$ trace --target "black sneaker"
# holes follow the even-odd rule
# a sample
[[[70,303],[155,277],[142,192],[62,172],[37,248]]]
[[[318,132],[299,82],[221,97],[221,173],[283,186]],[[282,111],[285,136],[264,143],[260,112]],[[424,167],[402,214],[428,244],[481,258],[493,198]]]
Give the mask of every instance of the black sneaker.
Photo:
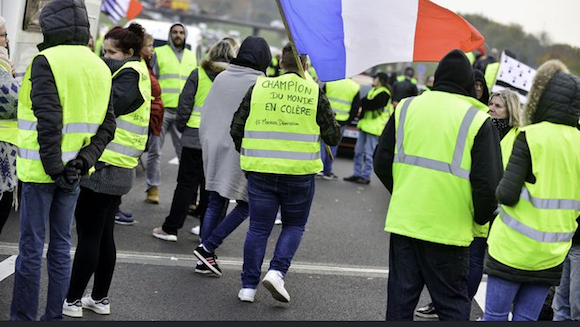
[[[214,253],[210,253],[204,250],[203,246],[199,245],[193,252],[196,257],[210,270],[215,274],[219,276],[223,275],[222,274],[221,270],[218,265],[216,261],[217,257]]]
[[[199,260],[196,265],[195,272],[196,273],[211,276],[219,277],[218,275],[214,274],[214,272],[207,267]]]
[[[436,319],[439,317],[438,316],[433,303],[432,302],[415,310],[415,315],[419,317],[431,319]]]
[[[355,182],[359,184],[365,184],[365,185],[370,183],[370,180],[368,179],[364,179],[366,178],[359,177]]]
[[[353,176],[345,177],[343,179],[344,181],[355,182],[361,177],[357,176],[351,175]]]

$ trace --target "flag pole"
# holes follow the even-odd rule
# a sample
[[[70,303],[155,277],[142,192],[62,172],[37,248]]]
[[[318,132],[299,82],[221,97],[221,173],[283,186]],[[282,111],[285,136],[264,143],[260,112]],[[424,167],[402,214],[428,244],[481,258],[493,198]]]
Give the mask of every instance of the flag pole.
[[[295,61],[299,71],[299,75],[305,80],[305,74],[304,68],[297,51],[291,34],[281,5],[280,0],[276,0],[280,15],[282,19],[289,42],[295,59]],[[331,160],[335,160],[331,150],[329,146],[325,142],[325,149],[328,156]]]

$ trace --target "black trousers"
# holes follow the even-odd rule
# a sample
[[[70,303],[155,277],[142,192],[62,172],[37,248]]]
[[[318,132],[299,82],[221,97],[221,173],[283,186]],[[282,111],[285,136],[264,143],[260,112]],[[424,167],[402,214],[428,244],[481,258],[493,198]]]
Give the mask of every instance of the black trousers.
[[[4,192],[1,199],[0,200],[0,234],[2,230],[2,229],[9,217],[12,210],[13,194],[13,192]]]
[[[200,216],[202,220],[206,210],[209,196],[205,188],[205,181],[203,168],[202,151],[199,149],[195,149],[183,147],[178,170],[177,180],[177,184],[175,189],[169,214],[165,219],[162,229],[167,233],[177,235],[179,229],[183,227],[191,203],[194,203],[197,197],[198,187],[200,190]]]
[[[440,320],[445,321],[469,321],[471,306],[471,302],[468,295],[469,248],[439,244],[412,238],[392,233],[390,237],[389,262],[388,292],[386,320],[405,321],[412,321],[423,287],[427,286]]]
[[[90,278],[94,273],[94,280],[92,294],[93,299],[98,300],[108,296],[116,261],[116,249],[114,239],[114,218],[120,202],[121,196],[98,193],[86,188],[81,187],[81,191],[77,203],[75,211],[76,229],[78,237],[78,243],[75,253],[72,270],[70,284],[67,296],[67,301],[72,302],[82,297]]]

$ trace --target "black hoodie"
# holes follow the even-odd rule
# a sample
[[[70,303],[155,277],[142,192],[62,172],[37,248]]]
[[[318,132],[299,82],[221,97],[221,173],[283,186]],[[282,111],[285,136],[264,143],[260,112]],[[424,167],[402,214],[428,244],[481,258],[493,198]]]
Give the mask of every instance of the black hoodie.
[[[494,195],[494,191],[500,180],[503,172],[498,134],[490,119],[486,119],[475,138],[471,152],[472,162],[470,177],[474,210],[474,220],[479,224],[484,224],[492,219],[497,206],[497,201]],[[441,60],[436,70],[433,91],[439,91],[458,94],[475,98],[474,76],[472,68],[465,54],[459,50],[453,50]],[[393,163],[396,140],[395,115],[391,116],[380,138],[374,154],[374,171],[391,194],[393,190]],[[428,96],[430,91],[419,96]]]
[[[41,55],[34,57],[31,68],[31,74],[32,88],[31,93],[32,109],[38,121],[38,141],[40,148],[39,153],[45,172],[55,179],[64,169],[61,150],[62,132],[62,108],[53,73],[47,59]],[[71,45],[86,46],[89,39],[89,23],[85,5],[82,0],[61,0],[51,2],[45,6],[40,14],[40,23],[45,41],[37,46],[40,51],[60,45]],[[95,164],[97,160],[101,155],[106,145],[112,140],[116,126],[112,103],[109,101],[109,107],[104,121],[95,135],[91,138],[91,142],[81,150],[77,157],[82,159],[87,169]]]
[[[271,53],[268,45],[264,38],[253,36],[249,36],[242,42],[236,58],[232,59],[231,64],[252,68],[261,71],[265,73],[272,59]]]

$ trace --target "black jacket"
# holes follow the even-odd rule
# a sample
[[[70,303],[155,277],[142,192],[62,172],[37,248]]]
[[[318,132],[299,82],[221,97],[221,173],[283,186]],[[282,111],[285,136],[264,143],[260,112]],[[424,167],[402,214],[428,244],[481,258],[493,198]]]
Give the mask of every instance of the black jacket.
[[[31,93],[32,109],[38,121],[38,138],[40,157],[46,173],[55,179],[64,169],[61,150],[62,132],[62,108],[53,73],[45,56],[39,55],[32,61],[31,74],[32,89]],[[86,11],[83,2],[79,0],[61,0],[41,11],[40,20],[44,37],[44,42],[38,46],[41,51],[50,47],[61,45],[79,45],[86,46],[89,38],[89,25]],[[112,140],[116,126],[112,103],[110,100],[106,117],[96,133],[91,139],[90,144],[81,149],[77,157],[83,160],[87,168],[93,166],[101,155],[106,145]]]
[[[479,224],[484,224],[492,219],[497,208],[497,201],[494,195],[495,189],[502,175],[502,165],[498,134],[490,119],[487,119],[476,135],[471,153],[472,163],[470,178],[474,208],[474,220]],[[473,72],[465,55],[456,50],[442,59],[435,74],[435,83],[432,90],[459,94],[475,97]],[[391,194],[393,190],[393,175],[392,171],[396,140],[395,117],[393,114],[387,123],[375,150],[373,162],[375,173]]]

